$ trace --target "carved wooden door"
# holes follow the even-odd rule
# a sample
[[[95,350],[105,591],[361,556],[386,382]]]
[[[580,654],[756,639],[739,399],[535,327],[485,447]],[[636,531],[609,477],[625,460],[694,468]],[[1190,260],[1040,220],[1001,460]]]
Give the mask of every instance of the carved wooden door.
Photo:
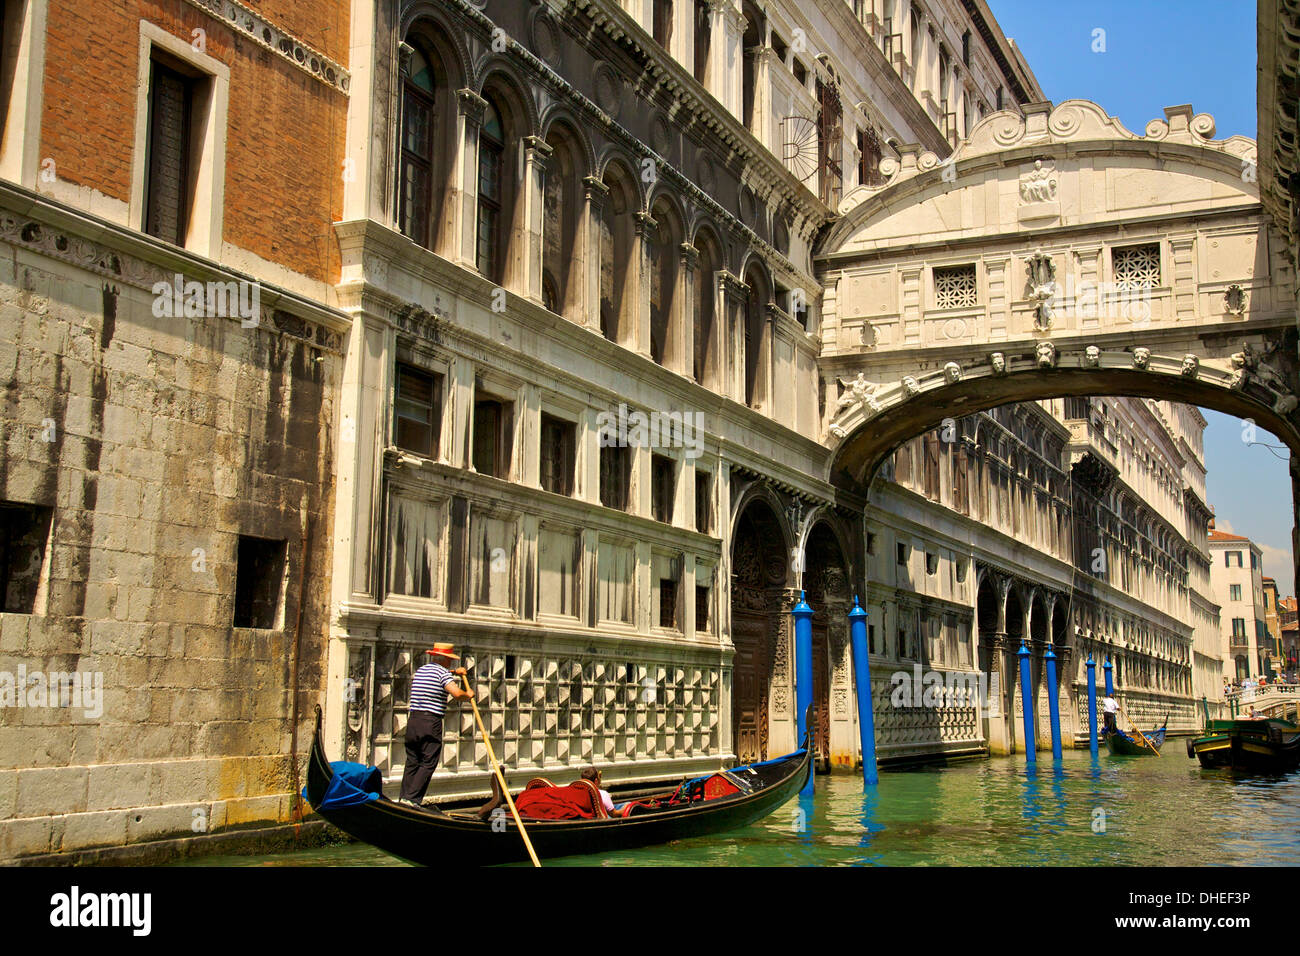
[[[735,751],[740,762],[753,762],[766,759],[768,670],[765,637],[768,624],[766,614],[733,611],[733,641],[736,649],[733,665],[732,721]]]
[[[828,643],[824,624],[818,629],[814,618],[813,649],[813,703],[816,709],[812,730],[815,764],[819,771],[830,770],[829,670]]]

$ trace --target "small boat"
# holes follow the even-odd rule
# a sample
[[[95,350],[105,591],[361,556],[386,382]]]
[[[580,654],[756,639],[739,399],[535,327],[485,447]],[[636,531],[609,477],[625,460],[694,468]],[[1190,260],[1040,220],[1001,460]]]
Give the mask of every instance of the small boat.
[[[525,819],[528,835],[539,859],[622,850],[737,829],[770,815],[803,788],[811,771],[811,754],[806,733],[803,748],[785,756],[687,780],[680,786],[614,794],[615,799],[637,804],[629,816],[606,817],[598,799],[593,803],[594,819]],[[303,796],[325,820],[357,839],[407,861],[423,865],[445,865],[450,858],[487,865],[528,860],[528,852],[509,813],[495,799],[484,806],[411,807],[383,797],[380,771],[353,764],[331,764],[323,749],[320,707]],[[325,800],[337,771],[366,781],[349,789],[341,779],[335,790],[352,790],[348,800]],[[529,786],[550,786],[546,781],[534,781]]]
[[[1202,736],[1189,740],[1187,746],[1188,756],[1197,758],[1203,767],[1272,772],[1284,772],[1300,766],[1300,727],[1290,721],[1276,718],[1239,718],[1226,720],[1211,720]]]
[[[1146,733],[1145,737],[1151,746],[1147,745],[1140,737],[1126,733],[1118,728],[1115,732],[1106,734],[1105,739],[1109,752],[1114,755],[1137,756],[1148,756],[1157,754],[1165,740],[1168,717],[1160,728]]]

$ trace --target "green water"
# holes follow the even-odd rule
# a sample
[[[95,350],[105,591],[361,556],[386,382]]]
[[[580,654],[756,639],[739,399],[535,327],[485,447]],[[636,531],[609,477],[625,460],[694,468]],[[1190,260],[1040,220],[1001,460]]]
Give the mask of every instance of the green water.
[[[1236,777],[1227,772],[1203,770],[1184,755],[1182,739],[1172,739],[1162,757],[1113,757],[1103,753],[1094,764],[1087,752],[1069,752],[1058,770],[1041,754],[1036,773],[1027,773],[1023,758],[995,758],[942,767],[882,772],[878,787],[864,794],[860,778],[842,775],[817,777],[815,798],[796,798],[764,820],[742,830],[638,850],[542,861],[549,866],[925,865],[1006,866],[1045,865],[1300,865],[1300,775]],[[231,866],[382,866],[406,864],[364,844],[350,844],[267,856],[201,857],[186,863]]]

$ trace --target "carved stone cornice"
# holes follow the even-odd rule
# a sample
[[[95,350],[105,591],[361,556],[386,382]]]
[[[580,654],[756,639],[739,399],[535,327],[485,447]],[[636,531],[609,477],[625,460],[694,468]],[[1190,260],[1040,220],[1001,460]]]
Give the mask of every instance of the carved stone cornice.
[[[277,56],[325,85],[342,93],[349,93],[350,75],[348,69],[278,27],[266,17],[237,0],[184,0],[187,4],[220,20],[224,26]]]
[[[347,314],[252,276],[220,265],[86,213],[48,202],[44,197],[7,182],[0,182],[0,242],[24,249],[119,284],[145,290],[157,296],[183,296],[174,289],[179,278],[183,290],[185,283],[237,283],[253,285],[258,297],[258,328],[300,337],[325,350],[340,351],[342,334],[351,326]],[[240,321],[240,316],[223,316],[215,319]]]

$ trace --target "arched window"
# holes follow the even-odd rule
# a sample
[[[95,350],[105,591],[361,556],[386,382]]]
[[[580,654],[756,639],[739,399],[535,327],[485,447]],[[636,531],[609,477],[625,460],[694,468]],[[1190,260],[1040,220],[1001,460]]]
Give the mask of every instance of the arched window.
[[[403,48],[409,52],[403,59],[400,91],[394,221],[399,231],[426,249],[440,251],[451,240],[446,203],[450,166],[448,158],[453,155],[456,114],[450,95],[456,81],[445,66],[452,60],[439,54],[442,37],[435,28],[426,23],[413,27]]]
[[[601,217],[600,268],[600,322],[602,332],[608,340],[630,345],[635,332],[631,318],[635,294],[636,270],[631,267],[636,260],[633,215],[636,210],[637,193],[625,168],[618,164],[610,164],[602,180],[609,191]]]
[[[498,107],[489,99],[483,115],[479,141],[478,208],[476,262],[479,271],[488,278],[499,283],[503,280],[505,252],[504,196],[505,188],[505,133]]]
[[[711,388],[718,388],[716,361],[717,352],[715,331],[716,295],[716,273],[721,267],[721,255],[716,241],[707,232],[700,232],[694,243],[698,251],[698,258],[695,277],[695,314],[693,326],[693,376],[696,382]]]
[[[768,284],[760,269],[752,267],[745,276],[748,289],[745,300],[744,335],[745,399],[748,406],[757,407],[765,400],[766,377],[764,373],[766,365],[769,361],[769,344],[766,340],[767,320],[766,309],[769,299]]]
[[[573,318],[580,302],[583,271],[578,227],[583,204],[581,182],[583,170],[579,160],[581,154],[574,135],[566,128],[555,128],[547,137],[547,144],[553,149],[546,170],[543,195],[543,304],[551,311]]]
[[[421,245],[430,246],[430,202],[433,176],[435,111],[433,76],[425,56],[417,48],[411,55],[408,73],[403,82],[401,166],[399,212],[400,231]]]
[[[654,361],[662,365],[674,366],[678,360],[677,307],[676,303],[680,253],[681,231],[677,217],[669,202],[661,199],[652,208],[652,217],[656,223],[651,250],[652,266],[650,281],[650,319],[651,355]]]

